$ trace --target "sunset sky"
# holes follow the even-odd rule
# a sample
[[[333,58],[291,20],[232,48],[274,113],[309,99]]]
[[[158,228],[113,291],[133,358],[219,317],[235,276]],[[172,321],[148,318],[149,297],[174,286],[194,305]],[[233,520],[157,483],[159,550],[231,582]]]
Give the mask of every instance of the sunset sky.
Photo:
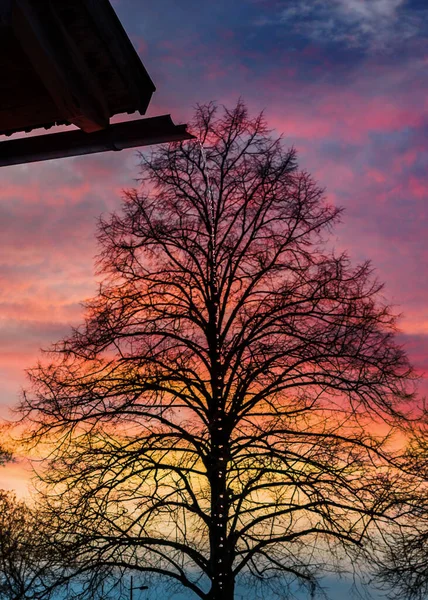
[[[269,124],[298,150],[300,166],[310,171],[325,189],[329,200],[346,208],[342,223],[334,233],[334,246],[339,250],[347,248],[354,261],[371,258],[380,279],[386,283],[385,295],[402,315],[400,336],[418,370],[428,369],[428,74],[428,6],[425,0],[222,0],[211,2],[198,0],[117,0],[112,2],[157,88],[148,116],[170,113],[176,123],[189,120],[195,104],[212,100],[232,106],[241,95],[253,115],[263,109]],[[136,183],[138,159],[134,150],[1,169],[0,194],[0,380],[0,417],[12,418],[8,408],[16,404],[20,389],[25,383],[24,369],[34,365],[40,349],[59,339],[82,320],[81,302],[96,292],[93,264],[96,247],[94,237],[98,216],[119,207],[121,189]],[[24,490],[23,468],[18,464],[0,471],[0,488]]]

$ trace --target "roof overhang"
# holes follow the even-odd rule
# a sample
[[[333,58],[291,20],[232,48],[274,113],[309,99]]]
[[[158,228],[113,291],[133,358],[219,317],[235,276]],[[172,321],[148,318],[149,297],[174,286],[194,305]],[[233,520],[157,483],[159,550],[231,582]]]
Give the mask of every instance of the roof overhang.
[[[164,118],[135,121],[122,127],[110,125],[110,120],[115,114],[136,113],[145,114],[155,87],[112,7],[109,0],[0,0],[0,68],[2,75],[0,86],[0,135],[10,135],[22,131],[28,132],[38,128],[50,128],[56,125],[75,125],[81,130],[22,140],[0,142],[1,164],[14,164],[30,160],[45,160],[44,156],[69,156],[72,147],[78,155],[108,149],[108,140],[114,138],[116,147],[131,147],[131,138],[134,146],[145,145],[146,131],[152,131],[147,139],[154,139],[152,130],[156,123],[163,128],[157,137],[165,141],[190,138],[183,126],[175,127],[170,119],[167,127]],[[7,152],[12,152],[14,158],[7,159]],[[17,155],[22,151],[22,161]],[[131,126],[136,133],[131,134]]]
[[[186,130],[186,125],[174,125],[169,115],[155,117],[114,124],[105,129],[91,133],[76,130],[59,133],[15,139],[0,143],[0,167],[82,155],[110,151],[118,151],[128,148],[147,146],[167,142],[188,140],[194,138]]]

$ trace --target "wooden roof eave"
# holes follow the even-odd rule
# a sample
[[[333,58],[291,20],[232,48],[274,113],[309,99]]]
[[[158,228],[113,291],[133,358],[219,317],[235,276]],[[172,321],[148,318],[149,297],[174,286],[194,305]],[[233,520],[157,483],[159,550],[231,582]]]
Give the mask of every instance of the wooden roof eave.
[[[157,90],[133,45],[130,41],[126,32],[120,20],[108,0],[86,0],[86,9],[90,14],[93,22],[98,24],[99,33],[110,53],[112,59],[116,64],[120,71],[125,81],[129,91],[140,114],[145,114],[151,99],[152,94]],[[146,90],[150,90],[149,95]]]
[[[176,141],[192,140],[195,137],[186,131],[186,125],[175,125],[171,119],[170,114],[156,117],[124,122],[110,125],[108,129],[87,133],[79,130],[8,140],[0,143],[0,167],[95,153],[109,151],[119,151],[123,149]]]
[[[95,82],[93,76],[72,40],[57,15],[53,3],[46,3],[44,17],[42,21],[29,0],[14,0],[12,12],[12,20],[14,32],[39,76],[64,118],[86,132],[91,132],[106,128],[109,123],[109,114],[102,92]]]
[[[88,133],[108,127],[110,117],[117,114],[138,112],[143,115],[147,109],[155,87],[109,0],[9,0],[0,0],[0,36],[3,41],[2,49],[4,61],[0,63],[6,78],[2,88],[3,97],[7,100],[0,103],[0,133],[8,135],[41,127],[49,128],[59,123],[73,124]],[[8,94],[17,101],[17,109],[14,114],[7,102]],[[14,63],[6,57],[16,55]]]

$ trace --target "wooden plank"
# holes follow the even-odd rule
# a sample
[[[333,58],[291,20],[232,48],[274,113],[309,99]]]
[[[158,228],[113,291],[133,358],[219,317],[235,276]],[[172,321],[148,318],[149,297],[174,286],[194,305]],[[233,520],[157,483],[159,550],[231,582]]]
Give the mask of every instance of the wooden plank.
[[[84,131],[91,132],[106,128],[109,122],[109,112],[102,92],[98,87],[92,72],[88,69],[83,58],[55,12],[54,3],[46,2],[39,4],[29,0],[15,0],[13,7],[12,20],[14,31],[33,66],[58,108],[63,119],[73,123]]]
[[[8,166],[13,165],[109,151],[119,151],[126,148],[140,147],[167,142],[188,140],[195,138],[186,131],[186,125],[174,125],[169,114],[152,118],[136,120],[110,125],[108,129],[90,133],[86,133],[79,130],[55,134],[49,134],[0,142],[0,166]]]

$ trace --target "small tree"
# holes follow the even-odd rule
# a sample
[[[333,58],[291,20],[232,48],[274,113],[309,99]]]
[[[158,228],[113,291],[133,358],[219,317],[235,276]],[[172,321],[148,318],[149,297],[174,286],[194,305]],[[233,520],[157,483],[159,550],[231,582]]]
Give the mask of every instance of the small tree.
[[[287,150],[267,129],[263,115],[251,120],[241,103],[219,115],[213,105],[198,107],[192,128],[199,141],[169,145],[142,159],[142,189],[125,192],[123,213],[101,221],[99,271],[104,277],[97,298],[87,303],[86,324],[52,349],[51,360],[30,372],[34,390],[24,397],[21,409],[33,424],[32,439],[48,441],[51,450],[46,509],[57,529],[57,542],[73,547],[82,569],[100,566],[162,576],[209,600],[232,600],[238,577],[277,584],[283,598],[293,581],[315,589],[318,572],[330,569],[335,555],[359,553],[371,527],[390,517],[398,494],[389,473],[387,449],[381,436],[372,434],[381,422],[387,429],[401,420],[403,404],[411,398],[405,387],[411,373],[404,351],[394,343],[395,318],[379,296],[380,288],[367,263],[353,268],[345,254],[336,255],[327,249],[324,238],[341,212],[326,203],[321,190],[306,172],[298,170],[295,149]]]
[[[0,445],[0,466],[3,466],[11,457],[8,451],[3,448]]]
[[[4,442],[3,429],[5,428],[0,425],[0,467],[5,465],[8,461],[12,460],[12,454],[8,448],[6,446]]]
[[[52,583],[53,567],[55,562],[50,544],[47,544],[43,534],[44,525],[38,521],[36,515],[27,505],[24,501],[19,501],[13,493],[0,490],[0,600],[31,600],[42,597],[49,598],[48,588]]]
[[[413,479],[414,494],[408,497],[401,508],[402,517],[396,520],[393,527],[384,534],[383,543],[379,545],[378,559],[376,563],[378,580],[389,590],[391,598],[411,600],[424,600],[428,594],[428,491],[427,487],[428,477],[428,413],[426,412],[421,421],[414,426],[408,446],[400,461],[401,472]]]

